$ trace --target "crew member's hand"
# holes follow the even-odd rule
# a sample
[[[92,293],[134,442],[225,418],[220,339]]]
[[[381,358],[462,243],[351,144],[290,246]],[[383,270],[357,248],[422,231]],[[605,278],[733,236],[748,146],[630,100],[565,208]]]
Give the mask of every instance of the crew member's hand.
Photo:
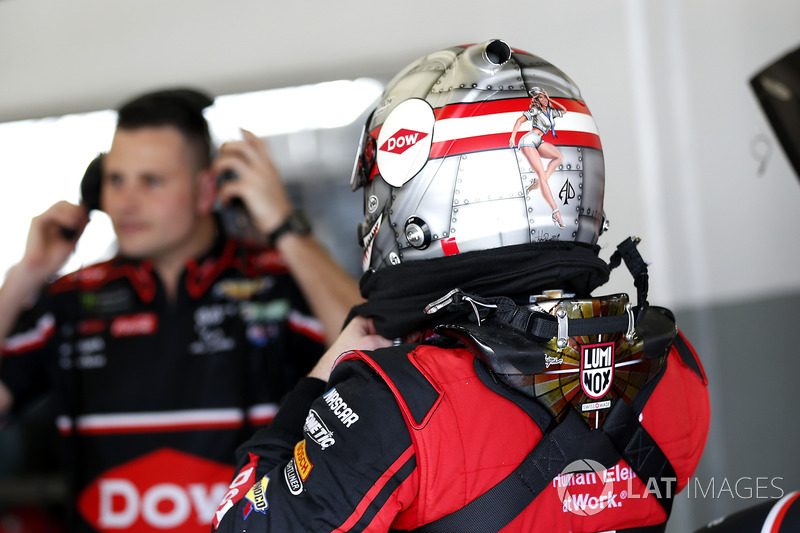
[[[278,227],[292,211],[292,205],[278,171],[271,158],[264,142],[250,131],[242,130],[243,140],[226,142],[221,146],[219,155],[212,165],[212,169],[217,177],[229,169],[236,174],[237,179],[224,182],[219,191],[220,200],[227,205],[235,198],[242,199],[257,228],[264,234],[270,233]]]
[[[78,239],[83,232],[89,220],[86,208],[64,201],[60,201],[52,206],[43,213],[32,219],[26,245],[26,249],[21,264],[25,276],[43,282],[55,274],[63,265],[74,250]]]
[[[342,353],[352,350],[372,350],[393,345],[391,341],[377,334],[371,319],[355,316],[342,331],[338,338],[334,341],[309,374],[309,376],[328,381],[331,371],[336,361]]]

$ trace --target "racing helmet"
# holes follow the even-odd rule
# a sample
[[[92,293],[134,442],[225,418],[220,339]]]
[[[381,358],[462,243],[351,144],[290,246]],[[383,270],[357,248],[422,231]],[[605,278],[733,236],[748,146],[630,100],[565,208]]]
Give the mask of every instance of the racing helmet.
[[[595,244],[603,229],[604,159],[597,127],[575,83],[563,72],[545,60],[495,39],[479,44],[450,47],[421,57],[406,67],[389,82],[364,127],[351,178],[351,189],[364,188],[364,221],[358,225],[358,239],[364,253],[362,265],[365,271],[411,261],[527,243],[562,241]]]

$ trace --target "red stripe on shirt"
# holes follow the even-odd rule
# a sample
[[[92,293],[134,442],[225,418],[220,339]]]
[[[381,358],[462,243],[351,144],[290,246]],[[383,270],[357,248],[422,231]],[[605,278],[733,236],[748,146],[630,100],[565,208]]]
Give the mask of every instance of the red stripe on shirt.
[[[287,322],[290,330],[303,335],[320,344],[324,344],[326,340],[324,331],[319,323],[307,317],[302,317],[289,314]]]
[[[33,329],[10,336],[6,340],[0,348],[0,356],[16,355],[28,352],[32,350],[42,348],[50,337],[55,333],[55,322],[50,315],[44,315],[39,320]]]
[[[800,497],[800,491],[793,494],[795,495],[790,495],[788,499],[781,503],[782,507],[775,517],[774,521],[770,528],[770,533],[779,533],[781,525],[789,509],[794,501]]]
[[[408,461],[414,454],[413,446],[410,446],[384,473],[365,495],[356,507],[353,513],[346,519],[344,523],[331,533],[343,533],[350,530],[362,517],[377,496],[388,482]]]
[[[166,425],[147,425],[116,427],[104,427],[78,428],[77,434],[89,436],[128,434],[143,433],[161,433],[183,431],[219,430],[236,429],[242,428],[242,421],[237,422],[227,422],[195,423]],[[71,435],[71,428],[59,428],[59,432],[64,436]]]

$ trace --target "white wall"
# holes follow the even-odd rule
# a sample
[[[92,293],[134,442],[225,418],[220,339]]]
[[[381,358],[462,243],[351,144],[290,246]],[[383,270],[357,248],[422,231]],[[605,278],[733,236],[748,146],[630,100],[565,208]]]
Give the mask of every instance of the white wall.
[[[618,242],[630,234],[644,236],[643,253],[652,263],[651,300],[670,306],[690,306],[697,302],[734,300],[800,289],[800,251],[791,231],[800,223],[800,186],[747,85],[750,75],[799,44],[800,3],[793,0],[713,1],[566,0],[557,3],[510,0],[499,3],[466,0],[457,4],[422,1],[267,2],[256,0],[178,2],[158,0],[117,1],[95,0],[0,0],[0,121],[113,107],[136,92],[166,85],[191,84],[218,94],[320,81],[346,76],[389,75],[421,54],[441,47],[498,37],[556,63],[579,83],[599,125],[605,150],[608,180],[606,210],[613,226],[604,240],[606,258]],[[758,133],[767,133],[774,150],[763,175],[757,176],[758,163],[750,153],[750,143]],[[615,273],[610,290],[629,288],[627,273]],[[11,195],[10,176],[3,176],[3,192]],[[328,103],[322,94],[316,104],[322,113]]]

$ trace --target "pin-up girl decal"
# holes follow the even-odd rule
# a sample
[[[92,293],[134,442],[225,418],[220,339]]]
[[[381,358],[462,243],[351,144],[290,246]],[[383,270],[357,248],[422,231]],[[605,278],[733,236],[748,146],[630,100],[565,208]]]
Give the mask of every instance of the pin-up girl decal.
[[[552,130],[555,138],[555,119],[564,115],[566,108],[557,102],[551,100],[545,91],[537,86],[529,91],[532,98],[529,110],[525,111],[517,120],[513,128],[509,142],[511,148],[515,148],[515,138],[518,130],[527,121],[531,121],[531,131],[523,135],[519,143],[519,148],[525,156],[537,176],[527,190],[531,190],[539,187],[545,200],[549,205],[552,211],[552,219],[554,224],[561,229],[565,227],[560,213],[548,184],[548,179],[563,160],[563,156],[557,147],[547,142],[543,141],[542,137],[548,132]],[[543,164],[542,157],[550,159],[546,169]]]

